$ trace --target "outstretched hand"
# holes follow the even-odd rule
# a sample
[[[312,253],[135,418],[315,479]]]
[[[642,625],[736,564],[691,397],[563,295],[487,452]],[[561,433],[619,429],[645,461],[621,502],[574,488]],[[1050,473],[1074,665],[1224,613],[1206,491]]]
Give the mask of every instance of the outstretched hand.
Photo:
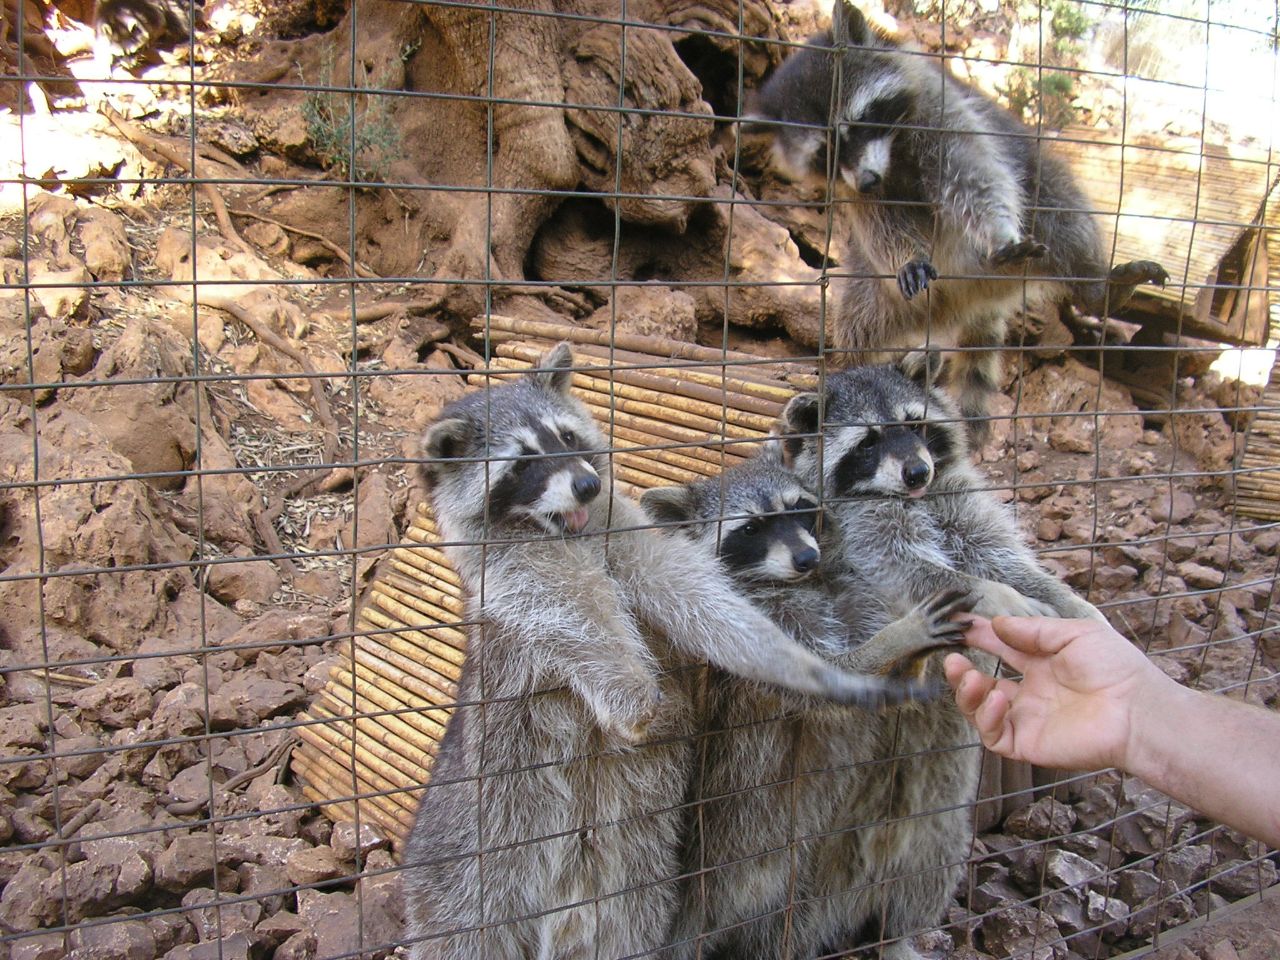
[[[945,661],[946,678],[955,691],[957,706],[978,731],[985,746],[999,755],[1044,766],[1080,770],[1112,766],[1124,767],[1129,757],[1135,719],[1141,716],[1149,697],[1172,682],[1138,650],[1106,624],[1090,620],[1002,617],[990,621],[975,617],[967,632],[967,644],[995,655],[1023,676],[1020,681],[993,678],[982,673],[962,654],[950,654]]]

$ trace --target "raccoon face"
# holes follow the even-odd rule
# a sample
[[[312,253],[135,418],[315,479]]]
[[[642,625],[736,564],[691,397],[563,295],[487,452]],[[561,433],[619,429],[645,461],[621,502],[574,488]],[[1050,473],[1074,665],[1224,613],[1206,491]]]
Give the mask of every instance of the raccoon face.
[[[641,505],[655,520],[686,525],[684,532],[703,548],[717,555],[734,579],[744,582],[791,582],[803,580],[815,571],[822,556],[819,541],[819,504],[793,473],[763,457],[726,470],[721,478],[700,481],[687,486],[652,489],[642,494]]]
[[[791,400],[783,413],[784,448],[787,458],[811,482],[821,476],[824,493],[837,498],[876,496],[919,498],[926,494],[940,473],[967,455],[965,432],[950,401],[938,390],[927,390],[923,383],[912,379],[899,367],[882,365],[852,369],[828,377],[826,395],[801,394]]]
[[[582,532],[589,520],[589,506],[602,491],[601,477],[607,468],[605,444],[586,409],[568,394],[573,359],[567,344],[560,344],[538,362],[539,371],[525,375],[520,380],[472,394],[446,408],[423,437],[424,472],[432,487],[438,513],[476,522],[528,524],[554,535]]]
[[[844,120],[840,125],[838,168],[842,180],[860,193],[877,193],[889,174],[892,149],[896,129],[911,113],[914,97],[909,93],[886,83],[874,85],[849,102]]]

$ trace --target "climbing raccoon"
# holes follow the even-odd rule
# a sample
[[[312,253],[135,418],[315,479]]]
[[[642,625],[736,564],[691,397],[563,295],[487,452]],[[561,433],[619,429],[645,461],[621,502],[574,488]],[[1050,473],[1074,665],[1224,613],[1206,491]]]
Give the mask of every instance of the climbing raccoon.
[[[877,758],[883,720],[878,713],[814,701],[714,671],[705,702],[705,732],[700,738],[690,794],[691,821],[685,868],[688,877],[672,938],[676,957],[812,957],[822,944],[798,939],[791,904],[804,902],[812,884],[813,858],[825,837],[850,825],[841,820],[847,798],[859,794],[868,764]],[[756,604],[802,644],[845,669],[883,674],[912,663],[938,647],[961,642],[962,626],[950,618],[969,607],[962,592],[943,593],[891,623],[890,604],[871,590],[868,610],[860,607],[861,584],[833,576],[821,559],[838,544],[839,533],[831,521],[821,522],[818,501],[794,474],[765,454],[711,480],[645,492],[641,504],[654,518],[676,524],[706,555],[714,555]],[[850,624],[839,615],[836,600],[849,590],[864,622]],[[885,625],[874,635],[864,625]]]
[[[1143,260],[1107,267],[1108,256],[1088,202],[1067,165],[1041,145],[1033,131],[985,95],[953,78],[936,60],[878,34],[847,0],[836,0],[831,32],[812,37],[811,43],[836,50],[801,48],[787,59],[759,91],[749,119],[766,122],[775,132],[775,155],[784,171],[794,177],[834,175],[857,199],[848,205],[850,234],[844,246],[833,340],[849,364],[872,363],[925,345],[972,348],[956,355],[955,375],[962,414],[980,418],[1000,380],[999,350],[1004,343],[1008,319],[1023,300],[1070,298],[1091,314],[1104,315],[1125,305],[1138,283],[1166,283],[1168,273],[1157,263]]]
[[[969,460],[966,428],[947,394],[926,384],[938,370],[917,353],[902,368],[880,364],[831,374],[823,394],[803,393],[789,402],[781,419],[785,457],[807,484],[821,491],[843,537],[831,555],[833,573],[858,583],[860,593],[846,592],[845,619],[873,629],[865,618],[881,604],[885,624],[900,604],[917,603],[943,590],[972,593],[976,613],[1100,618],[1100,612],[1038,566],[1006,509],[989,494]],[[895,960],[916,960],[918,955],[902,937],[938,923],[958,884],[970,842],[969,804],[975,799],[980,759],[974,736],[949,697],[886,711],[876,758],[838,816],[845,824],[869,826],[827,837],[813,856],[811,896],[796,921],[797,937],[828,952],[851,948],[875,934],[892,941],[883,954]]]
[[[468,395],[445,409],[423,438],[426,471],[445,548],[469,596],[470,641],[455,709],[407,846],[405,885],[415,959],[615,958],[659,948],[676,907],[681,811],[691,760],[691,663],[704,659],[730,672],[839,701],[874,704],[896,697],[903,683],[846,674],[795,643],[737,591],[713,560],[649,529],[639,506],[613,492],[606,443],[583,405],[568,395],[573,356],[563,343],[541,359],[539,369],[507,385]]]

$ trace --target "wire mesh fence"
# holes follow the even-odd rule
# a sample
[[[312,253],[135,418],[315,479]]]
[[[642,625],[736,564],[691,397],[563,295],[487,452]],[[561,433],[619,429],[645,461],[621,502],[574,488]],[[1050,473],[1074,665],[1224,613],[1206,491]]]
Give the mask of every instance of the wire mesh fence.
[[[834,706],[814,693],[853,695],[838,665],[892,698],[909,688],[869,664],[890,641],[913,653],[944,626],[907,618],[928,576],[882,556],[926,510],[968,503],[943,567],[1029,592],[1064,615],[1088,601],[1178,683],[1273,708],[1280,683],[1273,597],[1280,544],[1273,322],[1277,293],[1276,6],[1242,0],[1128,5],[1082,2],[899,4],[886,12],[780,2],[477,4],[454,2],[67,2],[5,5],[0,220],[0,958],[816,956],[1097,958],[1154,953],[1199,923],[1226,923],[1276,884],[1275,852],[1120,772],[1054,771],[985,755],[949,700]],[[911,488],[961,476],[961,492],[875,490],[863,440],[915,436],[929,466]],[[823,557],[762,585],[741,545],[788,527]],[[1239,951],[1241,958],[1280,950],[1280,922],[1267,921]],[[935,360],[904,374],[880,363],[920,347]],[[991,562],[984,537],[1020,545]],[[845,367],[877,371],[850,390]],[[940,680],[936,653],[914,675]]]

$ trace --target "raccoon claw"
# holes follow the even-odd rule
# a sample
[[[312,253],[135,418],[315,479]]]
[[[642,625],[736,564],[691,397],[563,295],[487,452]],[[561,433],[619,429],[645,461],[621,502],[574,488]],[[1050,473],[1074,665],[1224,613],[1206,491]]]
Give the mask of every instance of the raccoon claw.
[[[937,279],[938,275],[935,267],[927,259],[919,258],[910,261],[901,268],[897,275],[897,282],[901,293],[907,300],[911,300],[916,294],[926,289],[931,281]]]
[[[1115,266],[1109,273],[1109,278],[1111,282],[1135,286],[1140,284],[1149,283],[1164,287],[1169,279],[1169,275],[1163,266],[1157,262],[1146,260],[1137,260]]]
[[[1018,264],[1029,260],[1043,258],[1048,252],[1047,245],[1029,238],[1020,240],[1006,243],[989,254],[988,259],[989,264],[996,267]]]

